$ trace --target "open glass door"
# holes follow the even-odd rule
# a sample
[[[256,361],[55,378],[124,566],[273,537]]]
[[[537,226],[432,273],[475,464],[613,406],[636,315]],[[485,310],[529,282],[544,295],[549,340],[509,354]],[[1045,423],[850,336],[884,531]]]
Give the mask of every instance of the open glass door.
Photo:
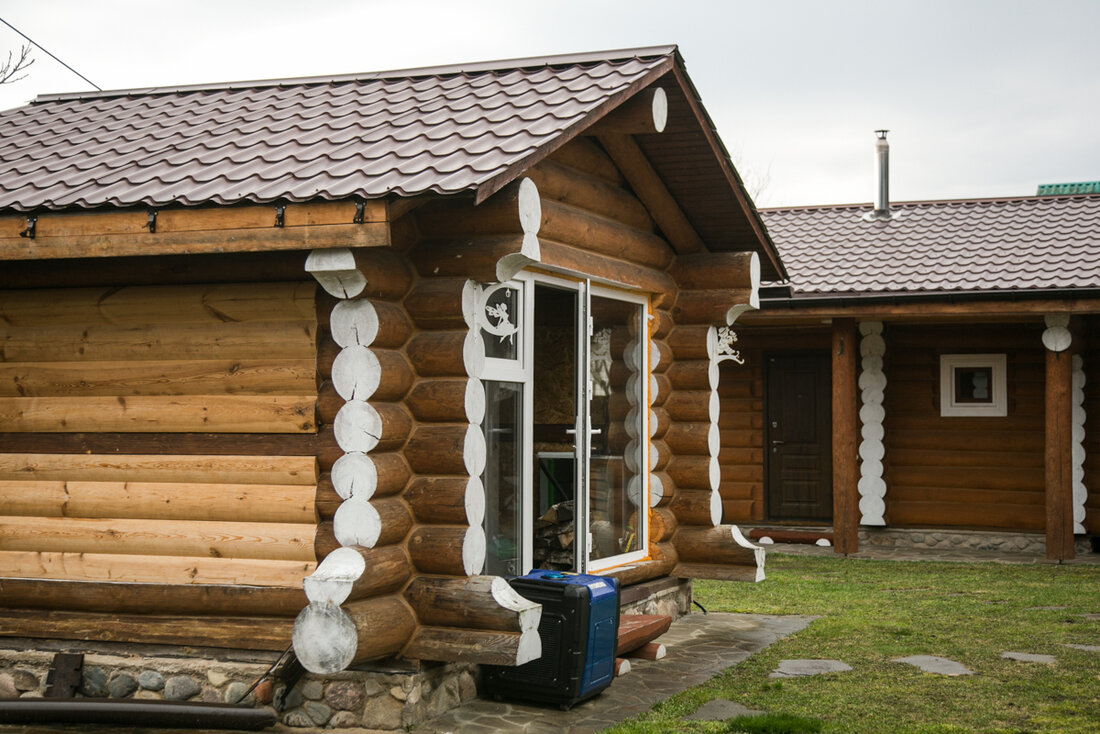
[[[648,439],[644,429],[648,412],[647,315],[646,298],[577,281],[521,274],[514,289],[523,299],[509,302],[505,312],[517,315],[518,330],[524,336],[519,354],[506,349],[505,359],[515,356],[516,362],[488,360],[485,381],[487,464],[484,478],[487,501],[485,525],[489,550],[485,573],[523,573],[533,568],[580,572],[600,569],[644,558],[646,546]]]

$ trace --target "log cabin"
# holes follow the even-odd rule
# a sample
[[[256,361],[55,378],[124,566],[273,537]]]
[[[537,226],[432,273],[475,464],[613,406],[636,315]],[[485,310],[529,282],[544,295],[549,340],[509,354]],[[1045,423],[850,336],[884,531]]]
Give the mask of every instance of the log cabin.
[[[763,552],[721,521],[718,366],[732,320],[758,304],[759,282],[787,277],[777,254],[673,46],[345,76],[51,95],[0,115],[0,604],[0,639],[280,651],[290,646],[307,670],[323,675],[381,658],[515,665],[540,657],[539,607],[513,593],[502,577],[542,567],[613,575],[626,590],[659,579],[763,579]]]
[[[766,284],[759,311],[746,316],[739,327],[741,363],[725,362],[721,378],[722,496],[726,523],[831,527],[835,552],[848,554],[896,529],[929,537],[936,533],[972,533],[976,543],[1009,536],[1058,561],[1089,549],[1088,536],[1100,536],[1100,433],[1086,430],[1099,407],[1100,361],[1092,335],[1100,313],[1100,196],[1087,194],[893,203],[884,194],[872,205],[794,207],[761,211],[790,273],[790,281]]]

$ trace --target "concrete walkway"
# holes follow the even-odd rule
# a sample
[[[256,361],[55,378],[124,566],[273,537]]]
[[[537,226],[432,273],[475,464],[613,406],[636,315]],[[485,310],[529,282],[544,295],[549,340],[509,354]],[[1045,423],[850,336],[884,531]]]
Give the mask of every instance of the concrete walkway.
[[[782,616],[716,613],[693,613],[674,622],[670,630],[658,640],[667,646],[668,655],[660,661],[631,660],[632,670],[594,698],[578,704],[570,711],[562,711],[551,706],[537,706],[477,699],[412,730],[421,734],[490,734],[494,732],[536,734],[584,734],[597,731],[649,710],[653,704],[708,680],[721,671],[739,663],[781,638],[805,628],[815,618],[807,616]]]

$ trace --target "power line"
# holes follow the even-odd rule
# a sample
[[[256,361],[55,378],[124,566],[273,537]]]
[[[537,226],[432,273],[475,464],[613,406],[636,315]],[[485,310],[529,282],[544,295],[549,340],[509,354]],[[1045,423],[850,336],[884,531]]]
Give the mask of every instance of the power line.
[[[104,90],[86,77],[81,74],[25,34],[0,17],[0,21],[40,50],[42,51],[73,73],[92,86],[99,92]]]

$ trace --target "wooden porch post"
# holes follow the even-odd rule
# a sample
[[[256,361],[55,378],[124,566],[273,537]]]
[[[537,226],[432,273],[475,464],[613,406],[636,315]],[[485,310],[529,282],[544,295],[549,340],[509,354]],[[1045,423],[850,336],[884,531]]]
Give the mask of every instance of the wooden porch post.
[[[858,551],[858,526],[859,522],[858,493],[857,430],[856,358],[860,348],[854,318],[834,319],[832,337],[832,412],[834,552],[844,554]]]
[[[1071,341],[1067,317],[1063,318],[1056,315],[1046,317],[1047,328],[1042,337],[1046,349],[1045,398],[1045,503],[1046,557],[1051,560],[1073,559],[1074,553],[1072,493],[1072,356],[1068,350]]]

